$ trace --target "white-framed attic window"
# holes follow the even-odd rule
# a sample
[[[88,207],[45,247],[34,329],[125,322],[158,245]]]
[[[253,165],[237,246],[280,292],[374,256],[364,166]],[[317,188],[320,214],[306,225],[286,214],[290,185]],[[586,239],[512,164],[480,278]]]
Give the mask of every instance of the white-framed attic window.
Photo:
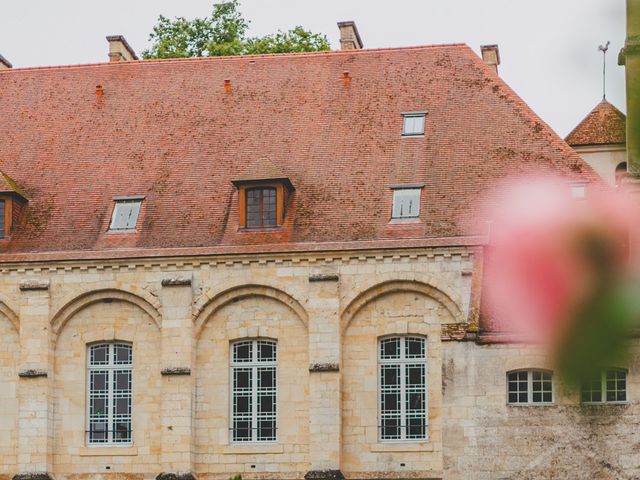
[[[144,198],[143,196],[132,196],[130,197],[117,197],[113,200],[115,202],[109,229],[111,231],[134,231],[136,228],[142,202]]]

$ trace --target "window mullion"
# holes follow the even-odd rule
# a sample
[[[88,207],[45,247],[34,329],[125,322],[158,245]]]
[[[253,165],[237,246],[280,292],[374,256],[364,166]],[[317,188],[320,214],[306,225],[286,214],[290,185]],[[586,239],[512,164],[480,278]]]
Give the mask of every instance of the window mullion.
[[[257,423],[258,410],[257,406],[258,400],[258,393],[257,389],[258,379],[258,368],[257,364],[258,360],[258,346],[257,341],[254,340],[252,343],[252,359],[254,364],[252,368],[252,414],[251,423],[252,441],[258,441],[258,421]]]
[[[531,370],[527,371],[528,384],[527,391],[527,395],[528,403],[531,404],[533,403],[533,372],[534,371]]]
[[[114,388],[114,369],[113,369],[115,349],[113,344],[110,344],[108,348],[109,361],[108,364],[108,377],[107,400],[107,440],[109,444],[113,443],[113,431],[112,424],[113,426]]]
[[[405,344],[405,339],[403,336],[400,340],[400,371],[401,375],[400,382],[400,397],[401,401],[400,410],[400,423],[401,439],[406,440],[407,425],[406,406],[406,402],[408,397],[406,389],[406,367]]]

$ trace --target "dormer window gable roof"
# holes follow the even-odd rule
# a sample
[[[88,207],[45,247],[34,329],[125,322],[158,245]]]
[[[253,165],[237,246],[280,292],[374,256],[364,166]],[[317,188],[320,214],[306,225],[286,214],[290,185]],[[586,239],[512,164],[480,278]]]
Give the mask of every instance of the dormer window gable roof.
[[[11,195],[26,203],[28,200],[25,192],[19,187],[17,183],[6,174],[0,170],[0,194]]]
[[[262,158],[247,167],[239,176],[231,181],[237,187],[255,184],[276,183],[281,183],[291,192],[295,189],[291,181],[283,171],[268,159]]]

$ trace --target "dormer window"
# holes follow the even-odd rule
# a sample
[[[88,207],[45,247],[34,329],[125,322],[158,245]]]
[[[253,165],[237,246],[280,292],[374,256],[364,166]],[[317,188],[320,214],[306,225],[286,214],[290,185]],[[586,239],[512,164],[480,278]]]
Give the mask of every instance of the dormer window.
[[[109,230],[112,231],[135,231],[143,197],[122,197],[117,199],[116,197]]]
[[[15,225],[18,225],[28,202],[26,195],[20,187],[7,175],[0,171],[0,239],[9,239],[11,235]]]
[[[422,136],[425,132],[425,128],[426,112],[408,112],[402,114],[403,119],[403,123],[402,136]]]
[[[246,188],[246,228],[273,227],[277,226],[277,188],[271,187]]]
[[[237,179],[232,181],[238,190],[238,212],[239,226],[241,230],[267,230],[277,228],[284,223],[288,198],[294,189],[290,180],[269,159],[261,159],[252,165]]]
[[[0,238],[5,238],[6,236],[6,229],[7,223],[6,214],[7,216],[6,200],[4,199],[0,199]]]
[[[393,195],[392,218],[401,220],[414,219],[418,218],[420,214],[420,203],[422,186],[416,185],[409,185],[405,186],[397,186],[393,187]]]

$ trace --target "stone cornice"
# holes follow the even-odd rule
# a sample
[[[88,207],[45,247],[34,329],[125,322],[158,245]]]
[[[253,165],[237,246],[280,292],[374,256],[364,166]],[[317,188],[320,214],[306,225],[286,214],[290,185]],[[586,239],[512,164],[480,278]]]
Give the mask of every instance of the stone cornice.
[[[161,375],[166,376],[176,376],[191,375],[191,369],[188,367],[168,367],[161,370]]]
[[[339,363],[313,363],[309,365],[309,372],[339,372]]]
[[[281,266],[313,266],[334,265],[372,262],[399,262],[407,260],[414,261],[421,259],[465,259],[471,257],[481,246],[474,246],[449,246],[377,249],[367,250],[348,250],[336,252],[307,252],[261,253],[237,255],[216,255],[179,257],[171,256],[159,258],[113,258],[49,261],[3,262],[0,254],[0,273],[56,273],[114,271],[131,271],[140,269],[148,271],[166,271],[181,277],[181,271],[197,269],[203,266],[210,268],[221,266],[250,265],[266,266],[270,265]]]
[[[456,237],[399,239],[313,243],[296,243],[232,246],[192,247],[186,248],[134,249],[87,251],[72,251],[0,254],[0,264],[27,264],[61,262],[108,261],[117,259],[125,262],[156,261],[169,258],[180,259],[210,257],[238,257],[247,256],[254,257],[263,256],[274,257],[293,254],[306,257],[335,255],[344,252],[397,251],[410,249],[472,247],[484,245],[488,242],[486,236],[464,236]]]
[[[18,375],[21,378],[33,378],[45,377],[49,376],[47,370],[43,369],[33,369],[29,368],[27,369],[23,369],[19,370]]]

